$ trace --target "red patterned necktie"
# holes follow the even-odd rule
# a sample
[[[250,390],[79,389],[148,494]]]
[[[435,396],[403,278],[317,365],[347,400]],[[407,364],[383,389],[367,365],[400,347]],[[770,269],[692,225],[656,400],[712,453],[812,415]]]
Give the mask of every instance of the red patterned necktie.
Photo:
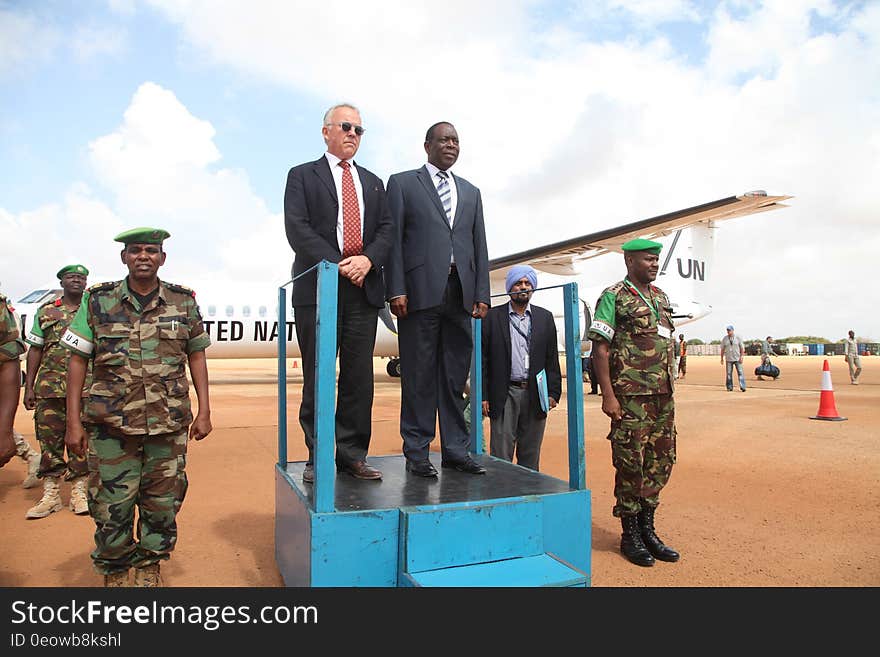
[[[350,163],[346,161],[340,161],[339,166],[343,167],[342,183],[343,227],[343,247],[342,256],[346,257],[362,254],[362,241],[358,198],[350,169]]]

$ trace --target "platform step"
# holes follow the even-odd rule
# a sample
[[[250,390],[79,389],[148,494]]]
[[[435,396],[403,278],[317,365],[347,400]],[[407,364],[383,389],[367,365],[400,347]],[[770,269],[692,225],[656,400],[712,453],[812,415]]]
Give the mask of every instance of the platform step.
[[[587,587],[587,575],[562,561],[551,554],[545,553],[538,555],[411,573],[402,573],[401,586],[422,587]]]

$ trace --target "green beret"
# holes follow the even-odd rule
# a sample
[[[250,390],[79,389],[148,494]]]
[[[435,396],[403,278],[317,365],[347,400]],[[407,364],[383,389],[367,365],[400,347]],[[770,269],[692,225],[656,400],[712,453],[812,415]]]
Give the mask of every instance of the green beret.
[[[65,274],[71,273],[80,274],[84,276],[88,276],[89,272],[87,268],[82,265],[78,264],[72,264],[64,267],[58,271],[56,275],[59,280],[62,279]]]
[[[662,249],[662,244],[657,242],[641,238],[637,238],[624,243],[621,247],[623,251],[647,251],[655,255],[658,255]]]
[[[123,243],[127,245],[133,243],[156,244],[161,244],[166,239],[170,237],[170,233],[162,229],[147,227],[140,227],[125,231],[117,235],[113,240]]]

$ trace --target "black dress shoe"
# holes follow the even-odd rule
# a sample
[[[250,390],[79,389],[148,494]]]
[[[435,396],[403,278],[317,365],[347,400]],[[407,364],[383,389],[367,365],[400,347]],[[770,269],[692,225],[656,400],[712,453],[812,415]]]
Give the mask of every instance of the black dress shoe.
[[[428,460],[418,462],[407,460],[406,463],[406,471],[418,476],[425,477],[436,477],[438,473],[430,461]]]
[[[314,466],[311,464],[307,464],[303,472],[302,477],[303,482],[308,483],[314,483]]]
[[[339,470],[359,479],[372,480],[379,480],[383,477],[381,471],[369,465],[364,461],[356,461],[342,466]]]
[[[468,457],[464,461],[458,462],[451,462],[445,461],[441,462],[441,467],[454,469],[458,471],[473,474],[486,474],[486,469]]]

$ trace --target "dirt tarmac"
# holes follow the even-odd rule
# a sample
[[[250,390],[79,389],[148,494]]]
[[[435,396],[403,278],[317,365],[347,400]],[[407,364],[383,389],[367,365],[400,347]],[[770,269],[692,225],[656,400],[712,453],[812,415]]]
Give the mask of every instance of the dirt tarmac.
[[[847,422],[808,420],[818,410],[823,356],[781,357],[774,360],[783,373],[777,381],[757,381],[752,373],[760,359],[746,358],[747,392],[726,392],[718,357],[689,357],[687,378],[677,386],[678,459],[656,515],[659,536],[682,553],[681,562],[642,568],[630,564],[619,554],[620,524],[612,515],[613,483],[607,419],[601,412],[600,396],[585,396],[587,485],[592,495],[592,586],[757,587],[880,586],[880,532],[876,496],[880,479],[880,358],[864,356],[861,386],[850,385],[843,357],[830,357],[836,406]],[[189,492],[178,518],[179,542],[171,560],[162,566],[165,584],[174,587],[283,587],[274,556],[274,464],[277,452],[277,405],[275,360],[209,360],[214,431],[205,441],[190,444],[188,460]],[[0,587],[102,586],[102,579],[91,568],[94,525],[88,516],[76,516],[66,508],[40,520],[25,520],[25,511],[41,497],[42,488],[21,489],[26,464],[17,457],[0,471]],[[399,454],[401,445],[398,429],[399,381],[385,374],[385,362],[377,359],[372,455]],[[549,417],[542,455],[541,471],[567,480],[566,418],[563,405]],[[290,361],[288,391],[291,461],[304,460],[306,454],[296,419],[301,385],[300,371]],[[14,426],[36,447],[32,413],[20,405]],[[63,484],[62,500],[68,503],[70,484]]]

